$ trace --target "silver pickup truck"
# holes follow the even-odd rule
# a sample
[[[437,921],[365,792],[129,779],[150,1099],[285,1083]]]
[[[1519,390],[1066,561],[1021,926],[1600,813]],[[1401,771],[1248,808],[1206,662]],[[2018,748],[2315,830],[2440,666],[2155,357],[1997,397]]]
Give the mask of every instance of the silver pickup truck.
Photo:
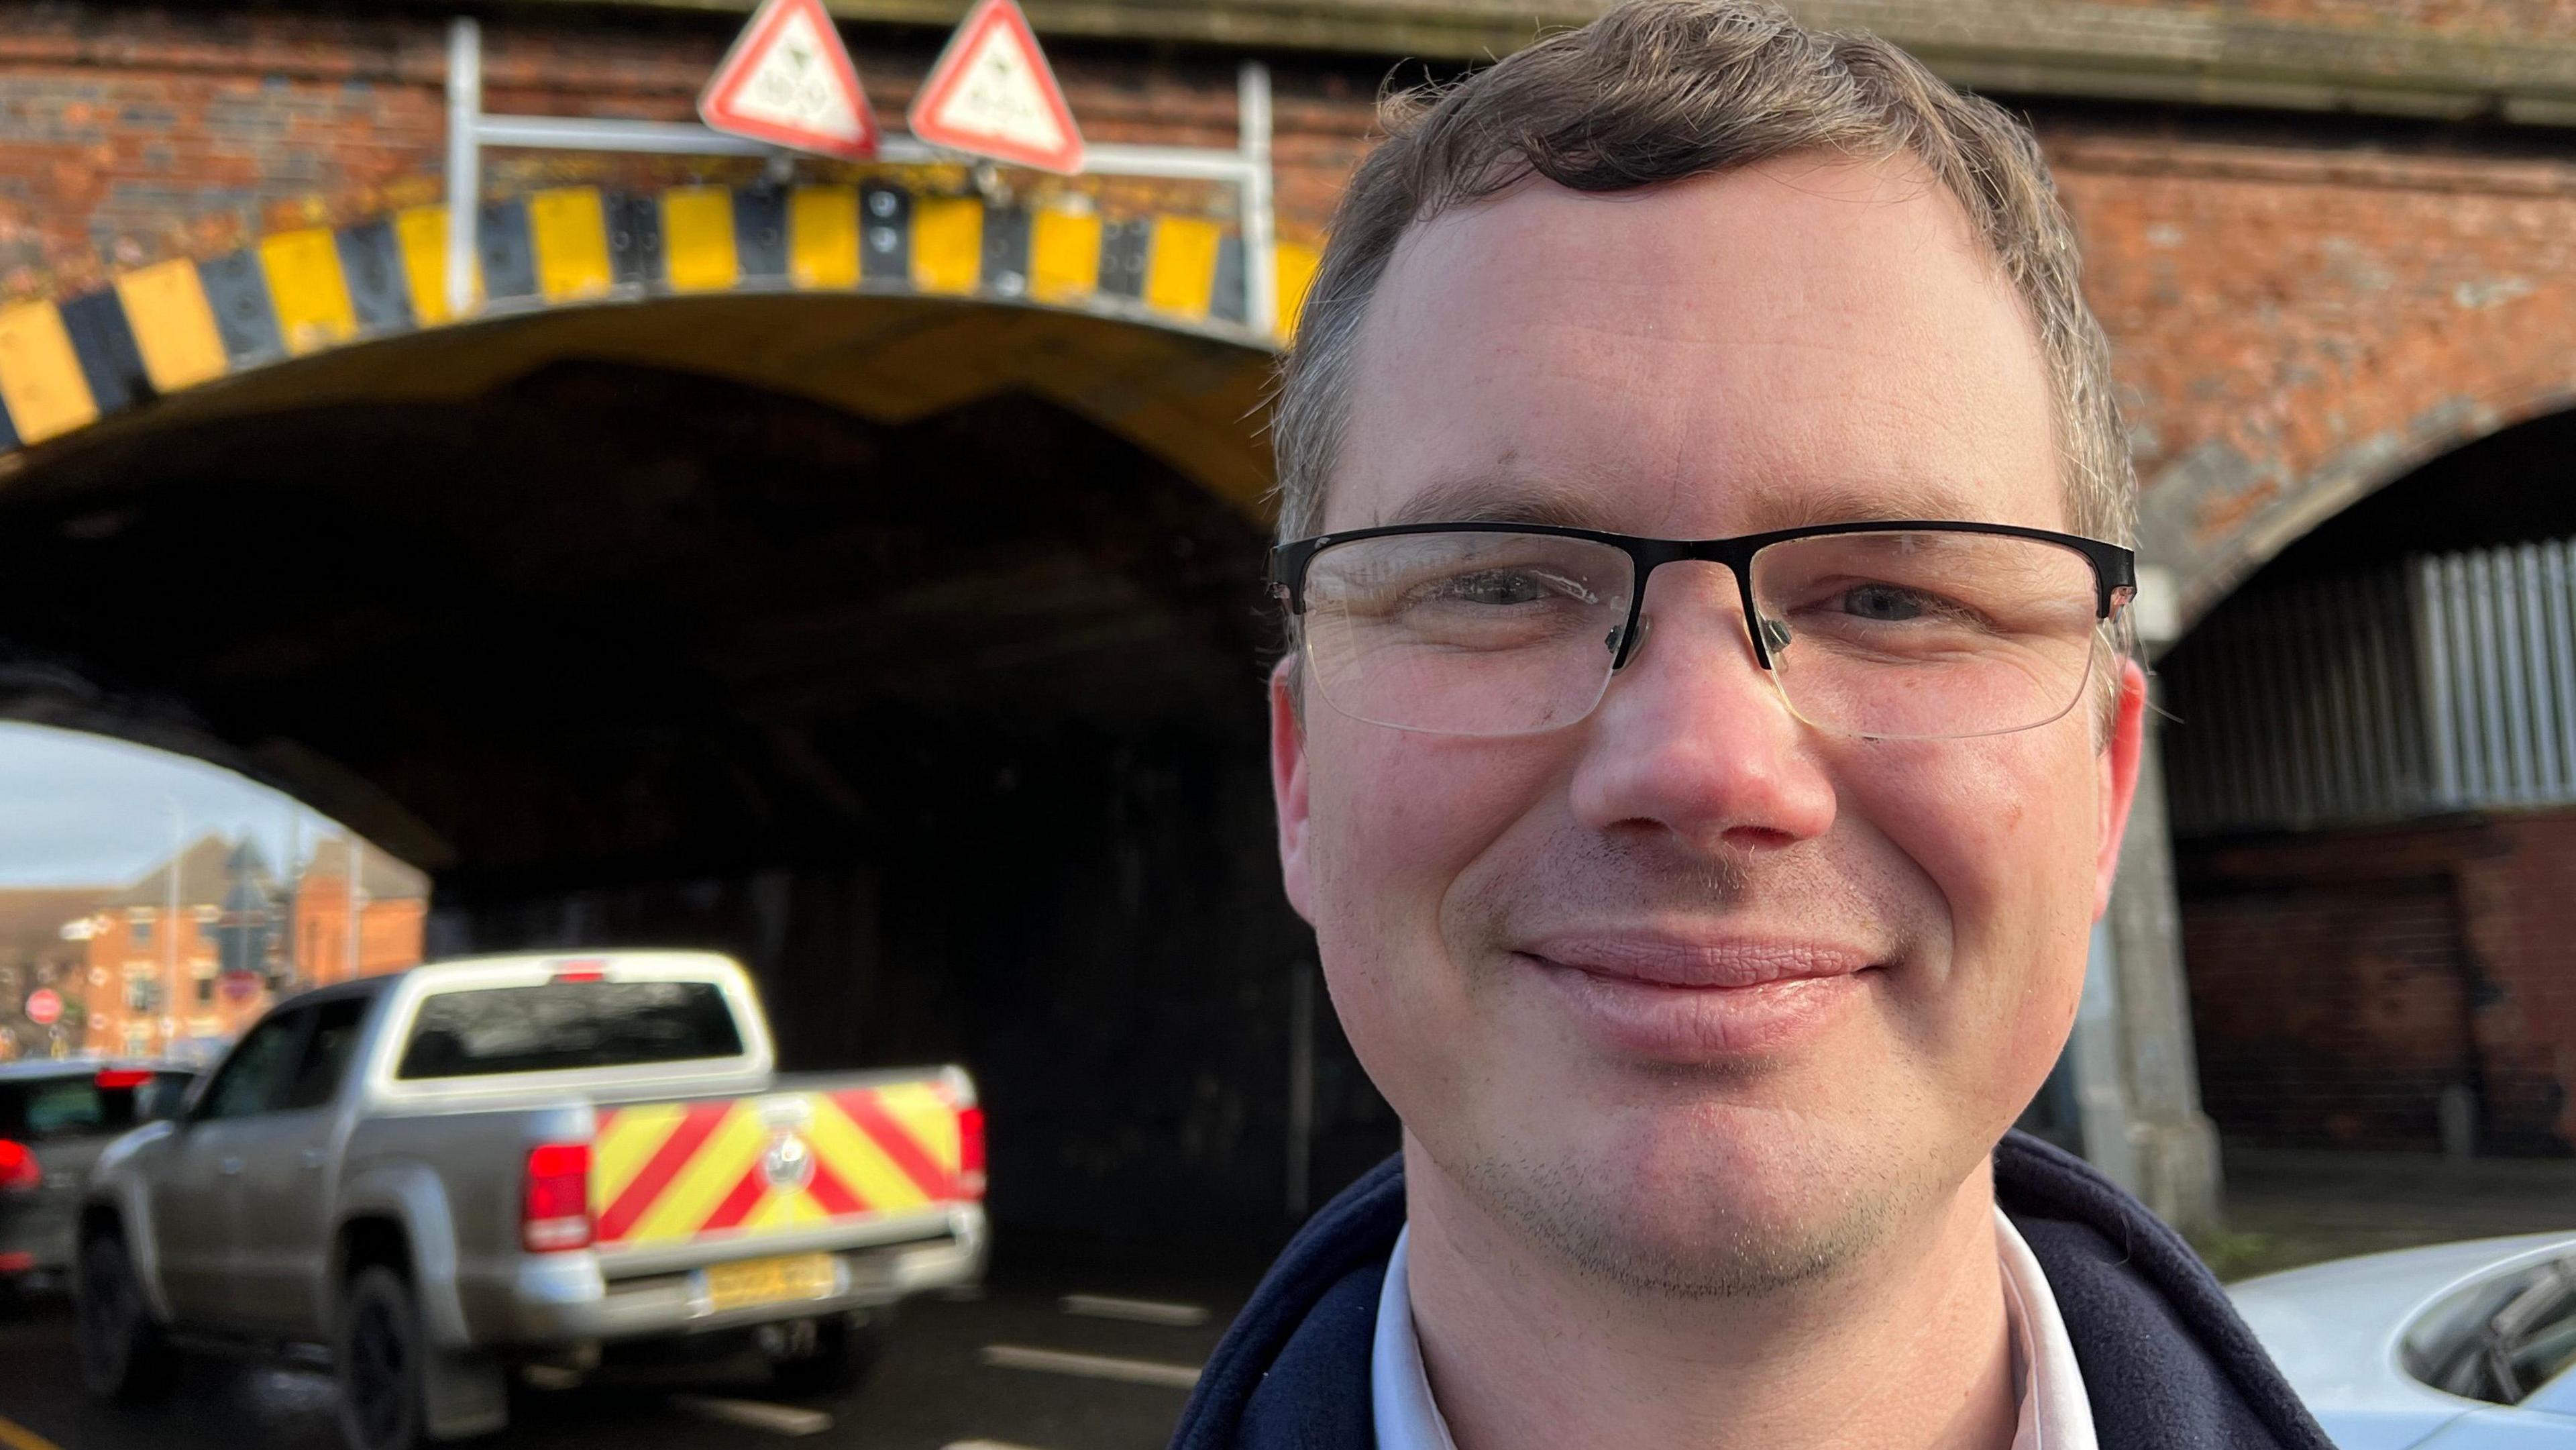
[[[986,1257],[982,1117],[962,1069],[779,1077],[765,1017],[740,966],[705,953],[621,952],[457,960],[315,990],[278,1005],[246,1033],[174,1120],[137,1129],[102,1152],[83,1198],[73,1279],[80,1360],[91,1391],[110,1398],[147,1395],[168,1382],[172,1350],[198,1342],[272,1350],[321,1345],[336,1370],[344,1435],[354,1450],[389,1450],[500,1429],[519,1370],[537,1363],[579,1372],[628,1342],[743,1331],[756,1339],[786,1388],[803,1393],[846,1387],[865,1371],[891,1304],[909,1294],[978,1280]]]

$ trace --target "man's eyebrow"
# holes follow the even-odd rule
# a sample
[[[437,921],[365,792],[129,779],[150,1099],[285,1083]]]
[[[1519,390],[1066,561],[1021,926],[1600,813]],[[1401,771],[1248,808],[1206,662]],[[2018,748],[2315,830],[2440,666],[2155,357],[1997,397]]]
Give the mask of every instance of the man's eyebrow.
[[[1444,522],[1525,524],[1610,530],[1613,525],[1599,495],[1575,481],[1500,469],[1489,472],[1468,472],[1441,477],[1415,490],[1379,522],[1398,525]]]
[[[1747,503],[1747,519],[1759,520],[1764,530],[1832,524],[1909,521],[2020,522],[1990,518],[1993,506],[1973,504],[1967,492],[1927,479],[1911,478],[1879,481],[1861,480],[1765,484],[1752,488]]]
[[[1824,524],[1905,521],[2011,522],[1986,517],[1993,509],[1971,503],[1967,493],[1926,478],[1888,480],[1766,481],[1743,484],[1746,533]],[[1586,487],[1581,479],[1530,474],[1504,469],[1444,476],[1415,490],[1378,522],[1393,525],[1445,522],[1526,524],[1621,531],[1604,504],[1603,491]]]

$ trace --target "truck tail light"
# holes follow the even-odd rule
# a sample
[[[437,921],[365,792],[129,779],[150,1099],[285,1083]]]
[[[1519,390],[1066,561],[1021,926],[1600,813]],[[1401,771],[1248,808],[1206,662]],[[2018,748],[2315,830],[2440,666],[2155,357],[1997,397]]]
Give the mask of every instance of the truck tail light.
[[[520,1232],[524,1249],[535,1254],[587,1248],[595,1237],[587,1198],[592,1149],[587,1142],[536,1145],[528,1150]]]
[[[987,1189],[984,1110],[979,1106],[970,1105],[956,1109],[959,1138],[959,1169],[957,1177],[959,1191],[964,1196],[981,1198]]]
[[[0,1193],[32,1192],[42,1186],[44,1174],[29,1146],[12,1140],[0,1139]]]

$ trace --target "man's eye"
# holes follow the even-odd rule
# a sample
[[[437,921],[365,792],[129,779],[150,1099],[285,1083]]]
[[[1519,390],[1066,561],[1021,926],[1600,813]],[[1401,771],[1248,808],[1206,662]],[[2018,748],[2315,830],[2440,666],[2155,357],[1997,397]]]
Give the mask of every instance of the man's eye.
[[[1839,600],[1840,612],[1862,619],[1879,622],[1904,622],[1930,617],[1955,615],[1958,611],[1941,600],[1924,592],[1888,584],[1865,584],[1848,589]]]
[[[1428,601],[1498,607],[1530,604],[1553,598],[1569,598],[1578,602],[1592,602],[1593,596],[1576,581],[1520,569],[1491,569],[1451,576],[1424,593]]]

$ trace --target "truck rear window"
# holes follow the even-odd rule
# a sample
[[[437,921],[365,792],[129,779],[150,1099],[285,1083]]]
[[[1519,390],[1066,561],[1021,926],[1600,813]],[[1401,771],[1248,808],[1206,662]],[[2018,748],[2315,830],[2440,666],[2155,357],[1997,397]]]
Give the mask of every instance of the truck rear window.
[[[398,1079],[428,1079],[665,1063],[739,1056],[744,1049],[730,1008],[717,984],[703,982],[634,982],[592,981],[450,991],[423,999],[397,1068]]]
[[[120,1133],[138,1123],[173,1115],[191,1077],[184,1073],[114,1073],[104,1088],[95,1069],[85,1067],[59,1076],[39,1076],[0,1081],[0,1138],[33,1141]]]

